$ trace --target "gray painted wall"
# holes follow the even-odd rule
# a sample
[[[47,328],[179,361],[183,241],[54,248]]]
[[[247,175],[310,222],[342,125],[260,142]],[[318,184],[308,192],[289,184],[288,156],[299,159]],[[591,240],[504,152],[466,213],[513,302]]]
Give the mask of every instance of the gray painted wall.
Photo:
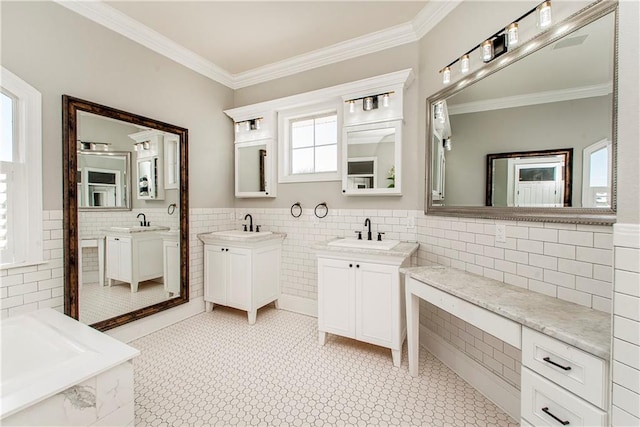
[[[36,88],[42,93],[43,113],[43,158],[44,210],[62,209],[62,135],[61,128],[62,110],[61,95],[66,94],[173,124],[189,129],[190,207],[228,207],[233,205],[233,131],[231,122],[222,111],[233,106],[233,91],[137,44],[52,2],[1,2],[1,37],[2,65]],[[226,184],[212,186],[213,182]]]

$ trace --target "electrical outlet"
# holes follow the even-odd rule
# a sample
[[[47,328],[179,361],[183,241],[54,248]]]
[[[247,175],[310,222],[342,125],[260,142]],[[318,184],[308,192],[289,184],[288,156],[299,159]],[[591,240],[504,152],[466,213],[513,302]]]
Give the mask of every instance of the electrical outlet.
[[[506,225],[502,224],[496,224],[495,231],[496,229],[495,236],[495,242],[500,243],[505,243],[506,241]]]
[[[407,218],[407,229],[411,229],[415,228],[415,217],[411,216],[410,216],[408,217]]]

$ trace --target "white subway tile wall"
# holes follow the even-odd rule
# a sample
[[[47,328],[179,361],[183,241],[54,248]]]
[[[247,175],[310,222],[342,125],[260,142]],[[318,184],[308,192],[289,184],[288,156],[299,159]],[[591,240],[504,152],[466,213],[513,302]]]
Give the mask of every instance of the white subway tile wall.
[[[640,225],[615,225],[613,238],[615,255],[615,286],[613,306],[613,360],[612,421],[612,425],[640,425]]]
[[[453,267],[602,311],[611,312],[613,261],[612,227],[583,225],[491,220],[467,218],[420,216],[418,220],[419,264],[435,263]],[[506,242],[495,242],[495,224],[506,225]]]
[[[0,314],[2,318],[13,316],[41,308],[50,307],[62,312],[64,306],[63,293],[63,243],[62,210],[43,211],[43,253],[44,263],[30,266],[5,269],[0,269]]]

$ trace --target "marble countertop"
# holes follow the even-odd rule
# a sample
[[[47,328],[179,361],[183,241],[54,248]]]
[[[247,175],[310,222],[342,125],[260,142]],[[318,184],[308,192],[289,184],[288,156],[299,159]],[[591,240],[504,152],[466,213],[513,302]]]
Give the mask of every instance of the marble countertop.
[[[132,233],[148,232],[155,231],[166,231],[170,230],[170,227],[164,226],[152,226],[132,226],[128,227],[124,226],[113,226],[102,230],[107,234],[115,233],[123,233],[127,234]]]
[[[356,254],[376,256],[382,256],[406,258],[412,255],[419,248],[419,243],[411,242],[402,242],[402,241],[392,248],[388,250],[369,248],[358,248],[348,247],[330,246],[329,243],[337,238],[324,241],[311,244],[311,249],[317,252],[329,252],[345,254]]]
[[[408,276],[483,308],[590,353],[606,360],[610,359],[611,323],[611,315],[606,313],[487,278],[444,266],[405,268],[401,270]]]
[[[46,308],[1,320],[0,325],[2,336],[2,365],[0,418],[6,417],[108,370],[139,355],[138,350],[50,308]]]
[[[286,233],[265,231],[261,232],[244,232],[237,230],[229,230],[225,231],[201,233],[197,234],[197,236],[202,242],[206,244],[210,243],[214,244],[219,243],[222,241],[232,243],[254,243],[263,242],[276,239],[283,239],[286,237]]]

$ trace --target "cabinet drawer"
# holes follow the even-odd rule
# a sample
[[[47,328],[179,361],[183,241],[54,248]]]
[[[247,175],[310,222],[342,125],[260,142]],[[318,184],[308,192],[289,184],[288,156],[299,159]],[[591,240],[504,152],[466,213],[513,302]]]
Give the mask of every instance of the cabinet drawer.
[[[572,427],[579,426],[605,426],[607,419],[606,413],[550,381],[524,367],[522,371],[521,396],[521,417],[535,426],[558,426],[567,425]]]
[[[576,348],[560,341],[525,327],[522,336],[522,364],[542,375],[595,405],[603,409],[607,408],[607,364],[604,360]]]

